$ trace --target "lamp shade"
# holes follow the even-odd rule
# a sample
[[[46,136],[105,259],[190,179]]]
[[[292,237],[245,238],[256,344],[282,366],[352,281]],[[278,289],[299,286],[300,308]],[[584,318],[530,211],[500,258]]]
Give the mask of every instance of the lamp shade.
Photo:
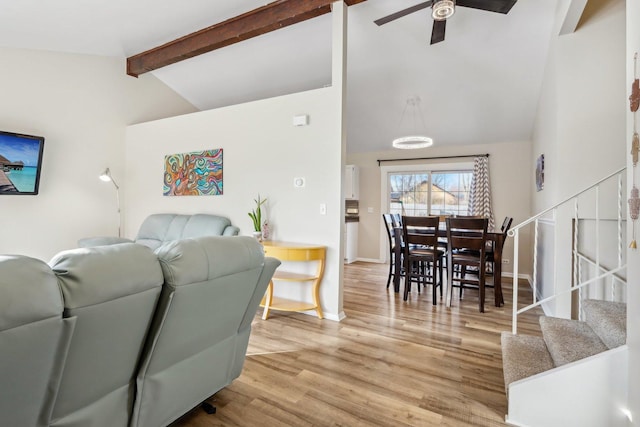
[[[113,181],[112,180],[109,167],[108,169],[107,167],[103,173],[99,175],[99,179],[105,182]]]
[[[105,182],[112,182],[116,189],[120,189],[118,185],[113,178],[110,172],[110,169],[107,167],[103,173],[99,175],[99,179]]]

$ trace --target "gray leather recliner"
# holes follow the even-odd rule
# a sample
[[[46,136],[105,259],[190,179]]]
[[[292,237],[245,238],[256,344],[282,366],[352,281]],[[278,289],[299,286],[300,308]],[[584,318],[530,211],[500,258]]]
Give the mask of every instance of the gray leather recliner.
[[[62,252],[52,259],[50,264],[57,277],[63,297],[65,317],[75,318],[76,323],[66,359],[58,393],[53,410],[51,426],[63,427],[128,427],[135,392],[135,379],[137,368],[154,314],[164,280],[157,258],[151,250],[141,245],[129,243],[117,245],[73,250]]]
[[[64,322],[63,317],[63,303],[55,275],[43,261],[23,256],[0,256],[0,426],[47,426],[51,412],[70,335],[73,330],[73,321]]]
[[[261,246],[251,237],[232,238],[208,236],[166,243],[156,251],[165,277],[165,283],[145,354],[137,378],[137,393],[131,425],[138,427],[155,427],[167,425],[227,385],[240,375],[245,358],[252,321],[269,282],[280,261],[273,258],[265,258]]]
[[[207,236],[167,242],[155,251],[140,244],[131,243],[75,249],[58,254],[48,265],[32,258],[0,256],[0,426],[41,427],[122,427],[167,425],[227,385],[240,374],[245,358],[251,326],[259,303],[279,261],[264,257],[262,246],[252,237]]]

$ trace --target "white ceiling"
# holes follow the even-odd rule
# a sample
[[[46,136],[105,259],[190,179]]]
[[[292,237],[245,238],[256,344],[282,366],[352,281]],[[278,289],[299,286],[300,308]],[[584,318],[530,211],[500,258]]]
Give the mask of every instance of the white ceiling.
[[[557,0],[519,0],[508,15],[460,7],[448,22],[445,42],[429,46],[432,21],[427,8],[378,28],[374,20],[418,3],[421,0],[369,0],[348,9],[348,150],[353,152],[387,150],[393,137],[416,131],[407,117],[401,122],[402,112],[409,97],[419,96],[426,130],[419,122],[419,131],[433,137],[437,145],[525,141],[530,139]],[[28,48],[112,56],[127,57],[266,4],[265,0],[107,0],[21,0],[0,2],[0,44],[6,47]],[[330,85],[331,17],[320,17],[154,71],[155,75],[201,110]]]

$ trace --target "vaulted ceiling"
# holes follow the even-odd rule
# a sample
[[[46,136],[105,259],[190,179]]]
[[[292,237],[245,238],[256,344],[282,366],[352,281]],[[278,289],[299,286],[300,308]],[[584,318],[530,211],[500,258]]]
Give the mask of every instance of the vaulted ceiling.
[[[445,41],[430,46],[432,22],[429,9],[416,12],[380,27],[374,24],[374,20],[421,2],[417,0],[368,0],[348,7],[348,119],[347,146],[349,151],[373,151],[389,149],[392,137],[418,130],[428,134],[440,145],[528,141],[531,133],[558,0],[518,0],[508,15],[460,7],[448,21]],[[0,3],[0,44],[6,47],[37,49],[123,57],[129,57],[265,5],[265,0],[163,0],[59,0],[52,2],[21,0]],[[331,83],[331,17],[327,14],[157,69],[151,72],[198,108],[203,110],[326,86]],[[424,124],[400,119],[409,97],[419,97]]]

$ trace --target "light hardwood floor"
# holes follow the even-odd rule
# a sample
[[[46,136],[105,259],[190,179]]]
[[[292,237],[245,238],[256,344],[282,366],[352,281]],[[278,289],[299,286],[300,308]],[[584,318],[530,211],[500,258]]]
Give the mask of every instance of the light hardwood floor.
[[[502,372],[500,332],[511,328],[511,280],[503,280],[506,305],[500,308],[493,306],[493,289],[487,291],[485,314],[478,312],[477,291],[467,290],[460,301],[455,290],[453,308],[447,309],[442,303],[432,306],[430,287],[420,294],[414,289],[408,301],[404,302],[401,295],[385,288],[388,265],[355,263],[345,267],[344,308],[347,317],[339,323],[302,314],[274,312],[267,322],[260,319],[262,309],[258,309],[242,376],[207,401],[218,407],[216,415],[208,415],[198,408],[177,421],[173,426],[262,426],[502,426],[507,407]],[[541,312],[535,312],[520,319],[519,333],[539,334],[537,319]],[[520,286],[523,299],[532,297],[528,286]]]

